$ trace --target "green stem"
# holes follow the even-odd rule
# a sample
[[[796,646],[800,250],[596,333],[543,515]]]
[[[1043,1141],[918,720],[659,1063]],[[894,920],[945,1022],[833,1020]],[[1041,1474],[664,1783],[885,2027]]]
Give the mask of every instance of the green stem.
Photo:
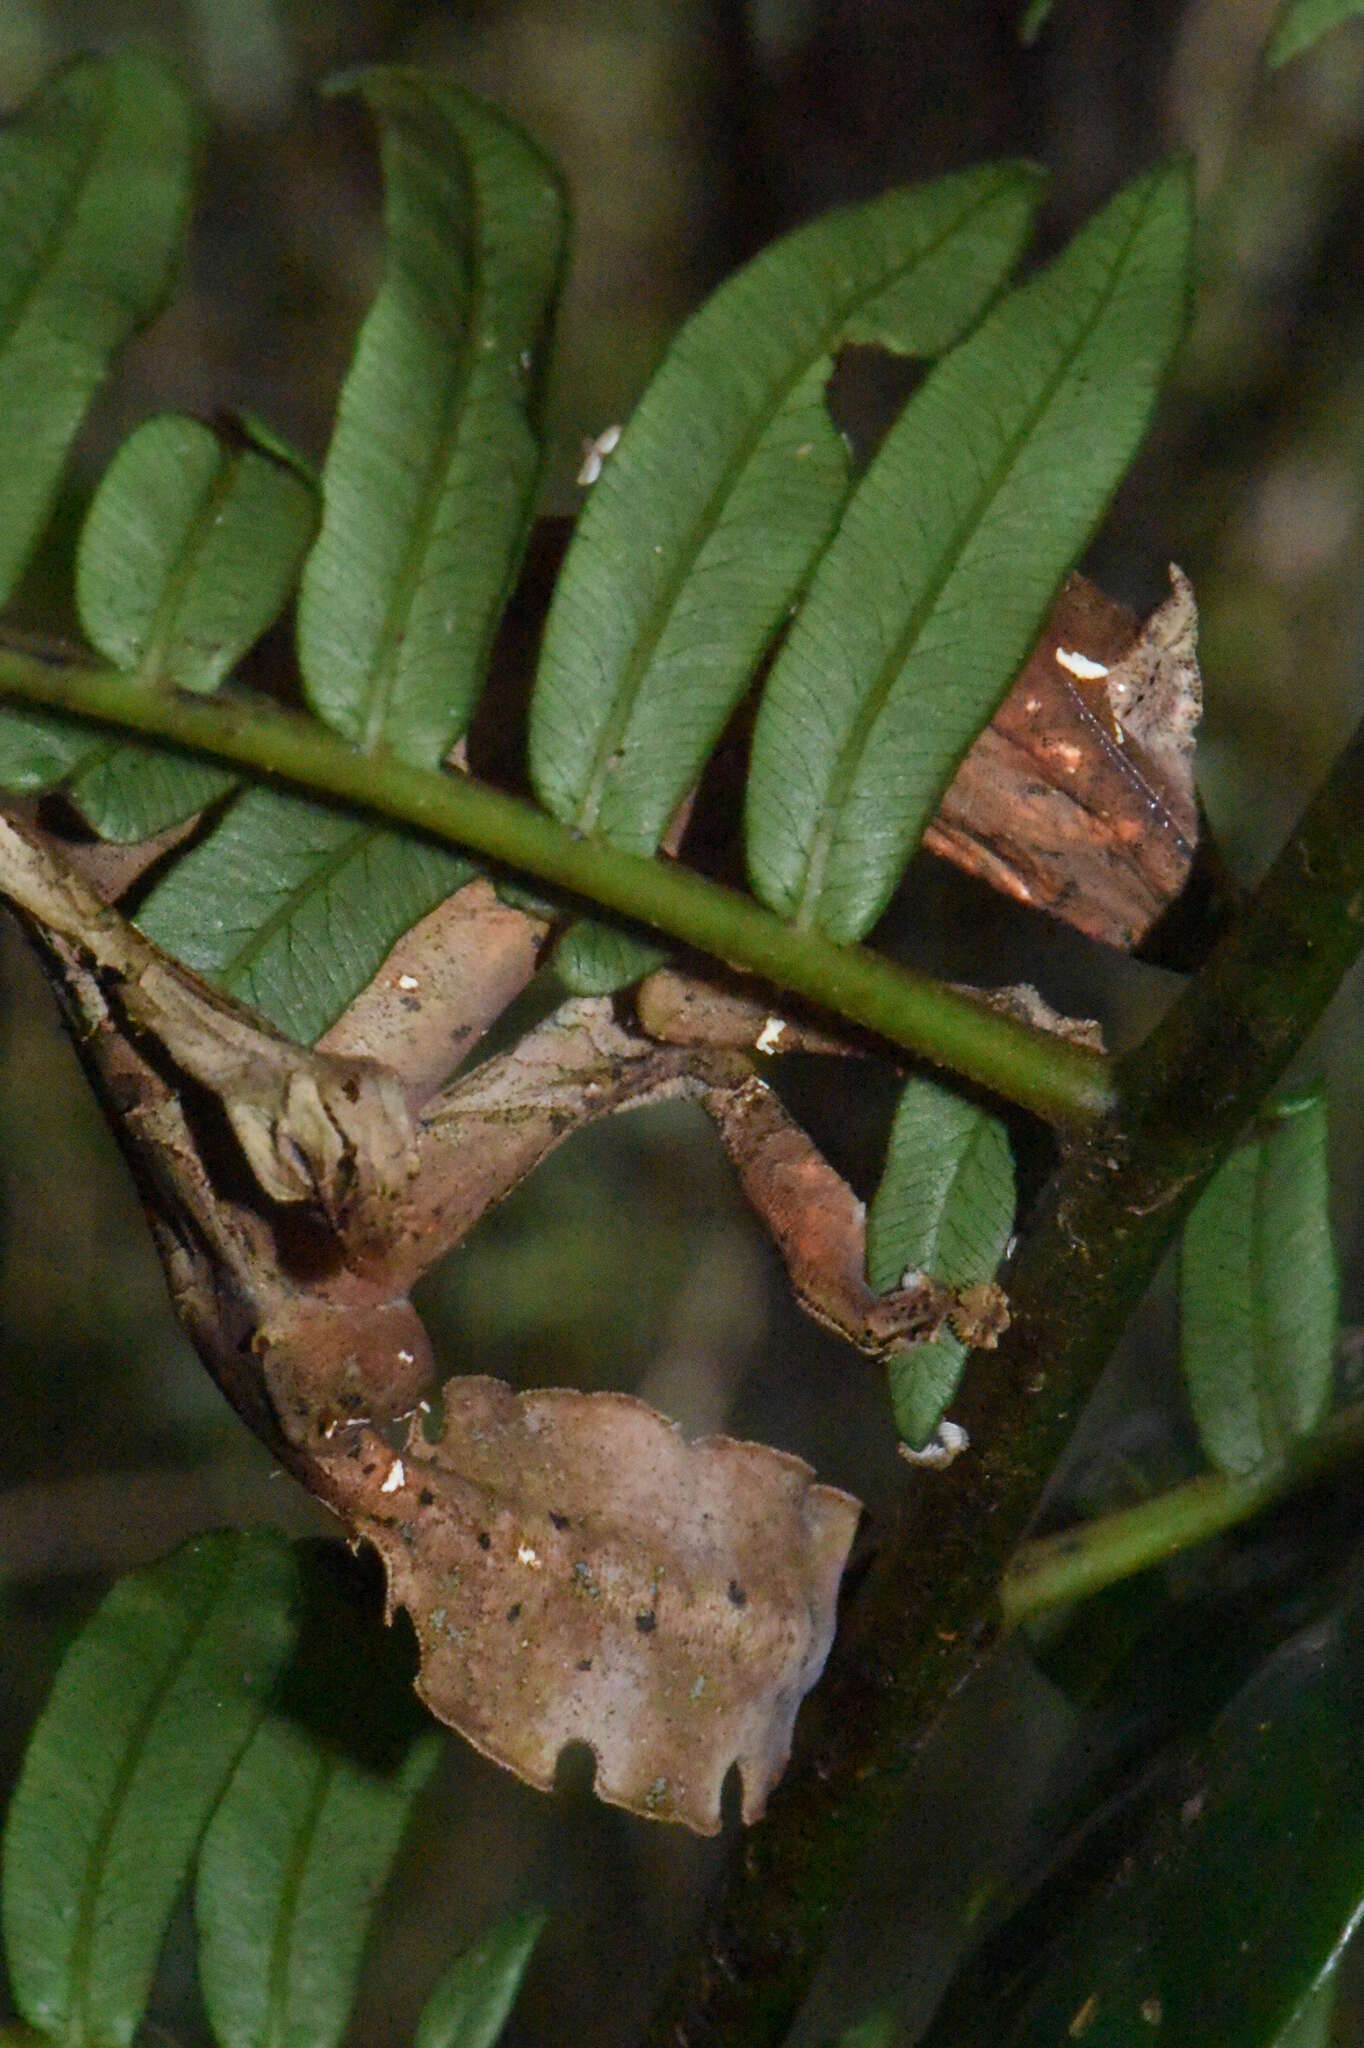
[[[1266,1464],[1247,1474],[1206,1473],[1149,1500],[1050,1536],[1021,1544],[1007,1569],[999,1592],[1005,1626],[1011,1629],[1048,1610],[1087,1597],[1241,1523],[1364,1451],[1364,1402],[1342,1409],[1287,1458]]]
[[[952,1416],[967,1430],[971,1448],[944,1473],[908,1475],[898,1515],[845,1614],[828,1667],[799,1720],[796,1762],[732,1864],[728,1884],[679,1971],[647,2037],[652,2048],[776,2048],[793,2022],[839,1908],[850,1899],[867,1845],[896,1815],[910,1770],[945,1706],[989,1653],[1003,1625],[998,1591],[1049,1475],[1121,1332],[1198,1194],[1309,1033],[1364,944],[1364,729],[1343,753],[1265,880],[1151,1037],[1127,1059],[1119,1078],[1124,1111],[1070,1151],[1046,1189],[1008,1284],[1013,1320],[996,1353],[972,1361]]]
[[[813,931],[796,931],[748,898],[672,863],[639,857],[599,839],[581,838],[535,806],[469,778],[415,766],[387,754],[359,752],[319,723],[254,701],[205,699],[146,689],[116,670],[41,660],[14,648],[0,648],[0,694],[149,735],[392,819],[635,921],[774,984],[1057,1123],[1087,1126],[1113,1107],[1108,1062],[1093,1052],[994,1011],[980,1001],[856,946],[838,945]]]

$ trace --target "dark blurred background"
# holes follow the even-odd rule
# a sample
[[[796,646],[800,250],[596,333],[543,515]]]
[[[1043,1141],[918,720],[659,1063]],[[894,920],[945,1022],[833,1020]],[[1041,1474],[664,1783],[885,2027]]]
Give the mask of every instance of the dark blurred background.
[[[177,303],[133,349],[85,430],[54,531],[16,612],[47,629],[69,623],[69,545],[103,462],[134,423],[157,408],[250,408],[320,459],[343,369],[381,263],[375,156],[358,110],[314,91],[338,67],[394,59],[441,67],[513,113],[563,165],[575,205],[574,261],[559,330],[546,510],[572,510],[581,440],[624,418],[677,323],[718,281],[775,234],[824,208],[999,154],[1034,156],[1053,176],[1037,253],[1054,248],[1129,175],[1174,149],[1197,153],[1202,219],[1196,322],[1161,417],[1086,566],[1116,597],[1149,611],[1176,559],[1199,591],[1208,700],[1199,778],[1214,832],[1236,873],[1252,880],[1360,714],[1364,386],[1364,25],[1270,78],[1258,61],[1272,0],[1060,0],[1036,48],[1019,46],[1016,0],[505,0],[452,6],[398,0],[0,0],[0,109],[13,109],[69,53],[138,44],[166,51],[196,87],[212,122],[191,254]],[[0,1452],[0,1618],[8,1648],[0,1741],[7,1784],[64,1642],[115,1574],[205,1527],[238,1521],[323,1526],[232,1418],[176,1331],[133,1196],[22,946],[7,927],[0,957],[0,1340],[7,1426]],[[720,1426],[796,1448],[874,1508],[906,1483],[876,1372],[799,1318],[700,1118],[663,1110],[593,1132],[556,1157],[449,1264],[425,1297],[447,1369],[636,1389],[694,1429]],[[537,1896],[557,1909],[508,2040],[514,2043],[628,2042],[656,1988],[661,1961],[698,1909],[718,1851],[595,1806],[573,1768],[553,1801],[525,1792],[451,1740],[438,1789],[422,1808],[378,1930],[356,2040],[400,2043],[439,1963],[506,1903]],[[1027,1836],[1031,1801],[1070,1725],[1061,1699],[1016,1650],[971,1695],[932,1754],[799,2038],[810,2041],[881,1985],[925,2011],[949,1961],[962,1892]],[[1114,1043],[1135,1038],[1171,994],[1168,972],[1115,958],[925,864],[892,915],[895,944],[968,980],[1030,975],[1060,1007],[1101,1017]],[[1170,1304],[1160,1299],[1124,1348],[1087,1424],[1071,1484],[1098,1496],[1124,1459],[1178,1477],[1195,1459],[1169,1359]],[[1334,1083],[1338,1216],[1348,1315],[1358,1314],[1360,1269],[1359,985],[1355,980],[1300,1068]],[[873,1182],[891,1092],[795,1072],[792,1096],[860,1181]],[[848,380],[847,423],[868,446],[902,383],[873,363]],[[157,1999],[177,2041],[201,2040],[183,1929]]]

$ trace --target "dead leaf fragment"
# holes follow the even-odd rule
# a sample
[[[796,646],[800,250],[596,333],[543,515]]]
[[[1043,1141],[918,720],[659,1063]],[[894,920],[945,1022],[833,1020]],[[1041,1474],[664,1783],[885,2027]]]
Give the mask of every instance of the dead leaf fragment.
[[[399,1459],[368,1431],[331,1468],[355,1529],[378,1548],[388,1571],[390,1608],[407,1607],[422,1645],[419,1690],[433,1711],[485,1754],[541,1789],[550,1786],[564,1745],[583,1740],[597,1755],[597,1794],[640,1815],[680,1821],[704,1834],[719,1830],[721,1786],[732,1763],[741,1769],[744,1821],[756,1821],[788,1758],[797,1708],[821,1671],[834,1635],[836,1591],[861,1509],[849,1494],[815,1482],[809,1467],[792,1455],[718,1436],[690,1443],[661,1415],[630,1395],[551,1390],[517,1395],[495,1379],[463,1378],[446,1383],[443,1435],[432,1444],[415,1425]]]

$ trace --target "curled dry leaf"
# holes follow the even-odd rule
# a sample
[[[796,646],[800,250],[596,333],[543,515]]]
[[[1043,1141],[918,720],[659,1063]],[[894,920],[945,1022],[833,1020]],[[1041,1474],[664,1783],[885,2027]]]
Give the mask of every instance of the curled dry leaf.
[[[852,1496],[815,1481],[802,1460],[765,1447],[718,1437],[688,1443],[673,1424],[632,1396],[555,1390],[520,1395],[485,1377],[447,1383],[443,1435],[430,1444],[417,1424],[396,1459],[370,1431],[328,1464],[355,1528],[377,1547],[389,1572],[389,1602],[411,1612],[421,1646],[420,1692],[439,1717],[535,1786],[549,1787],[563,1746],[582,1740],[596,1753],[598,1795],[635,1813],[717,1831],[722,1783],[732,1763],[741,1770],[744,1820],[756,1821],[788,1758],[797,1708],[822,1668],[833,1637],[837,1587],[861,1510]]]

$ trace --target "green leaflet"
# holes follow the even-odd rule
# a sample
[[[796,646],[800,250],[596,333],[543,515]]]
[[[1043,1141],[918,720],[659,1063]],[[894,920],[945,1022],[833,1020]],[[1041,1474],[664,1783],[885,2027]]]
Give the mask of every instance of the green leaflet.
[[[152,687],[170,685],[206,693],[213,691],[284,607],[314,527],[314,495],[291,465],[246,443],[229,447],[203,423],[178,415],[162,415],[138,428],[115,455],[95,496],[79,542],[76,594],[83,628],[105,658]],[[9,786],[47,787],[69,777],[69,796],[92,828],[104,839],[133,844],[184,820],[231,790],[237,778],[219,767],[169,749],[111,740],[73,722],[64,746],[52,747],[43,733],[16,734],[7,750],[23,779],[0,777]]]
[[[0,138],[0,599],[9,596],[48,517],[69,446],[116,350],[156,311],[167,291],[180,250],[188,203],[196,123],[183,91],[168,70],[152,58],[131,55],[74,64],[58,74]]]
[[[891,2010],[883,2007],[841,2033],[836,2048],[895,2048],[897,2033],[895,2018]]]
[[[870,1283],[879,1293],[900,1286],[907,1270],[922,1272],[951,1287],[969,1286],[992,1279],[1004,1255],[1013,1226],[1016,1202],[1013,1162],[1007,1131],[998,1118],[935,1082],[916,1076],[905,1085],[892,1125],[885,1168],[867,1215],[867,1266]],[[959,1383],[967,1351],[954,1335],[947,1331],[934,1340],[893,1356],[888,1369],[897,1430],[910,1445],[919,1449],[928,1441]]]
[[[667,949],[595,919],[583,919],[569,928],[555,948],[554,966],[567,991],[576,995],[606,995],[629,986],[664,965],[669,956]]]
[[[234,787],[236,776],[200,758],[163,746],[111,739],[93,725],[55,715],[6,710],[0,713],[0,789],[21,794],[36,794],[65,784],[83,816],[102,839],[134,844],[190,817]]]
[[[105,743],[83,758],[69,783],[68,794],[91,828],[104,840],[127,844],[137,843],[190,818],[228,793],[236,785],[237,776],[198,757],[136,743]]]
[[[1183,1368],[1203,1447],[1212,1463],[1227,1472],[1248,1472],[1315,1428],[1329,1401],[1335,1353],[1338,1283],[1330,1233],[1326,1107],[1320,1096],[1282,1100],[1265,1112],[1253,1141],[1234,1152],[1213,1179],[1185,1225],[1181,1258],[1181,1321]]]
[[[505,2024],[546,1917],[541,1911],[525,1911],[507,1915],[474,1947],[460,1955],[441,1978],[421,2013],[412,2048],[492,2048]]]
[[[1018,255],[1040,195],[1040,177],[1026,165],[997,165],[890,194],[817,220],[773,245],[712,296],[674,342],[586,501],[552,601],[531,709],[529,766],[539,798],[563,821],[644,853],[653,852],[833,530],[847,491],[850,456],[823,403],[836,349],[850,341],[875,342],[918,357],[937,355],[977,319]],[[565,977],[599,986],[601,966],[575,962],[575,934],[558,956]]]
[[[0,602],[12,592],[49,516],[70,444],[115,352],[153,315],[168,291],[187,217],[195,130],[194,116],[181,88],[165,68],[148,57],[74,63],[54,78],[0,137]],[[61,780],[95,741],[91,733],[54,718],[0,709],[0,787],[31,792]]]
[[[967,1355],[965,1344],[948,1330],[938,1336],[894,1355],[887,1361],[887,1377],[893,1416],[899,1438],[913,1449],[922,1449],[929,1443],[961,1383]]]
[[[47,1707],[30,1741],[5,1832],[4,1929],[11,1984],[25,2018],[75,2048],[106,2048],[131,2042],[139,2024],[165,1928],[203,1827],[255,1725],[294,1639],[295,1571],[289,1548],[271,1535],[247,1534],[198,1538],[154,1567],[120,1580],[68,1652]]]
[[[563,254],[564,208],[557,175],[519,131],[453,85],[416,71],[372,69],[342,83],[360,91],[382,124],[387,274],[362,329],[323,474],[324,522],[302,578],[298,624],[299,655],[308,703],[331,727],[368,749],[383,744],[413,763],[436,764],[462,732],[483,682],[494,631],[523,549],[540,462],[534,429],[543,349]]]
[[[298,1649],[274,1707],[246,1748],[203,1841],[195,1898],[200,1976],[206,2007],[220,2048],[335,2048],[345,2031],[375,1897],[387,1876],[414,1800],[435,1764],[440,1744],[412,1692],[402,1638],[390,1634],[375,1613],[362,1622],[349,1588],[350,1563],[326,1545],[303,1547],[299,1559],[305,1606]]]
[[[48,713],[6,708],[0,711],[0,789],[22,794],[35,794],[54,787],[68,777],[83,760],[94,759],[110,746],[92,726]]]
[[[93,645],[110,661],[152,687],[169,685],[204,694],[214,691],[284,608],[315,527],[314,495],[292,467],[244,440],[231,446],[197,420],[169,413],[144,422],[119,449],[102,480],[81,533],[76,570],[77,601],[82,625]]]
[[[1347,20],[1364,13],[1364,0],[1282,0],[1266,50],[1266,61],[1271,68],[1276,68],[1303,52],[1328,32]]]
[[[823,403],[834,352],[846,341],[874,341],[920,357],[940,353],[979,315],[1019,252],[1041,191],[1038,175],[1023,166],[993,166],[828,215],[773,245],[718,291],[681,331],[590,493],[554,592],[531,709],[530,765],[537,794],[554,814],[583,832],[598,831],[635,851],[652,852],[836,523],[849,481],[849,454]]]
[[[875,923],[961,758],[992,715],[1034,641],[1055,586],[1093,531],[1143,434],[1184,323],[1191,214],[1189,172],[1177,164],[1140,178],[1118,195],[1045,272],[1002,302],[970,337],[927,376],[856,490],[769,679],[755,729],[746,811],[749,868],[755,890],[770,907],[839,939],[858,939]]]
[[[473,875],[472,866],[444,849],[312,802],[261,787],[245,790],[211,833],[172,866],[144,900],[136,921],[151,939],[268,1017],[278,1028],[302,1043],[313,1043],[370,980],[399,936]]]

